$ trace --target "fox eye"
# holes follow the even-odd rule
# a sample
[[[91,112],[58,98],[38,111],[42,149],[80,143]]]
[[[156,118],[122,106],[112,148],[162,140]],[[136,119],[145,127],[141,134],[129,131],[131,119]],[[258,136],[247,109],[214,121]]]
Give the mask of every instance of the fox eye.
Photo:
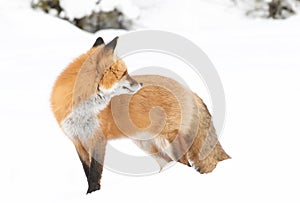
[[[130,90],[128,87],[124,86],[122,86],[122,89]]]

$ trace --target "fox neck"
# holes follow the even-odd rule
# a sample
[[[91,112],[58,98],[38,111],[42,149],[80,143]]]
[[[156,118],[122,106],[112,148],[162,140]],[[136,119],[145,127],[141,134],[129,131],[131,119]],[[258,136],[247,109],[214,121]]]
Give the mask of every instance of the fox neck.
[[[83,142],[94,136],[96,132],[100,127],[99,122],[97,117],[100,112],[107,107],[113,95],[108,94],[104,94],[101,92],[92,95],[88,100],[84,101],[77,106],[72,111],[61,123],[61,127],[68,137],[72,139],[77,138]]]
[[[104,109],[106,108],[110,101],[113,96],[113,95],[104,94],[101,92],[97,93],[95,96],[94,94],[95,100],[96,104],[97,102],[96,107],[98,103],[98,109],[99,107],[98,113]]]

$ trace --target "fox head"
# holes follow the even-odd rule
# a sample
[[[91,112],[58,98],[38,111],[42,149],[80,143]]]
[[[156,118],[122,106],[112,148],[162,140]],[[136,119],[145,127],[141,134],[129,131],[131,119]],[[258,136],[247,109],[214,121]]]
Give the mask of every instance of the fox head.
[[[142,84],[137,82],[133,79],[132,79],[128,73],[125,63],[120,59],[116,59],[116,62],[105,71],[103,76],[99,83],[98,89],[102,94],[107,95],[109,94],[114,96],[122,94],[133,94],[139,90],[141,88]]]
[[[137,82],[129,76],[125,63],[118,57],[114,53],[116,45],[117,45],[118,37],[114,38],[112,41],[105,45],[103,40],[100,36],[96,41],[91,49],[81,58],[85,59],[81,66],[80,70],[78,73],[73,91],[73,107],[78,106],[81,102],[89,99],[91,95],[97,94],[98,95],[106,100],[118,95],[125,94],[133,94],[141,88],[142,84]]]
[[[103,54],[104,56],[102,60],[105,65],[104,72],[98,84],[98,90],[102,95],[106,96],[110,96],[110,97],[123,94],[133,94],[138,91],[141,87],[143,83],[139,83],[130,77],[128,73],[127,68],[123,60],[114,54],[114,51],[117,43],[118,37],[115,37],[112,41],[105,45],[103,45]],[[98,38],[94,45],[99,46],[99,43],[103,42],[102,38]]]

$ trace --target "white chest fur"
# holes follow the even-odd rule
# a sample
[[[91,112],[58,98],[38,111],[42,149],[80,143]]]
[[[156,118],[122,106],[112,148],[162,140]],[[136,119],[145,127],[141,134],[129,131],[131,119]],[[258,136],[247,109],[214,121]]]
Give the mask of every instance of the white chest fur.
[[[89,100],[83,102],[75,108],[72,111],[61,123],[61,126],[63,130],[68,137],[73,138],[75,137],[81,139],[79,140],[84,141],[94,135],[99,127],[99,122],[97,116],[101,110],[102,110],[108,105],[109,99],[104,97],[97,94],[91,96]]]
[[[109,103],[112,97],[117,95],[124,94],[133,94],[141,88],[141,85],[137,85],[132,91],[131,83],[126,80],[122,80],[114,85],[109,89],[104,89],[99,86],[99,93],[91,96],[88,100],[83,102],[73,109],[71,113],[61,122],[61,126],[66,135],[71,138],[78,138],[82,141],[86,141],[89,138],[95,135],[96,131],[99,129],[100,125],[97,117],[101,110],[103,110]]]

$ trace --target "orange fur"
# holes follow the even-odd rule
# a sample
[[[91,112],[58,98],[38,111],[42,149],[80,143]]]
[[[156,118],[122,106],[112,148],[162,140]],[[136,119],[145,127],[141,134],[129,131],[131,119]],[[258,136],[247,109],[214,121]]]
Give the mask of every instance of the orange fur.
[[[159,106],[164,109],[167,116],[167,120],[165,125],[162,131],[161,130],[161,135],[171,141],[175,138],[171,137],[169,132],[179,128],[181,119],[181,110],[179,105],[177,101],[172,94],[165,89],[160,87],[152,86],[142,88],[135,94],[131,98],[129,105],[129,115],[131,120],[133,124],[139,128],[144,129],[148,127],[151,123],[149,116],[150,110],[154,107]],[[111,102],[98,116],[101,124],[101,128],[104,134],[107,139],[114,139],[123,137],[127,136],[121,132],[119,128],[115,122],[115,119],[112,114],[111,108]],[[117,99],[120,97],[126,97],[122,95],[112,99]],[[161,100],[156,98],[165,98]]]
[[[82,65],[90,54],[96,49],[92,48],[84,54],[83,54],[77,58],[69,65],[67,67],[60,75],[57,79],[53,88],[50,101],[51,101],[51,104],[52,110],[58,123],[60,124],[63,119],[66,118],[67,115],[71,113],[72,108],[72,104],[73,90],[77,76],[80,70]]]
[[[105,88],[108,89],[110,88],[121,79],[124,74],[127,74],[127,69],[124,62],[122,60],[118,59],[110,68],[106,70],[102,79],[100,82],[100,85]]]

